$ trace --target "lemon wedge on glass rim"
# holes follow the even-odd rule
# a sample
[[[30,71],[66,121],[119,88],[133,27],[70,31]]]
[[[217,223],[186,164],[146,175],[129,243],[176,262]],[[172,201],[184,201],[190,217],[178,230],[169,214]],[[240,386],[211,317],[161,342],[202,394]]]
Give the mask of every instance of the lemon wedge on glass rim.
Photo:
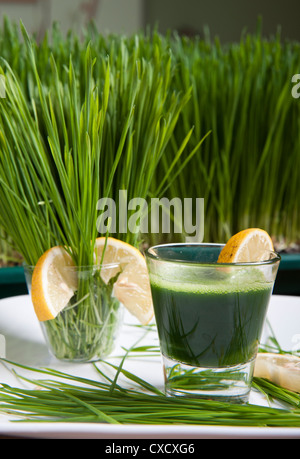
[[[152,300],[149,277],[145,258],[138,249],[127,243],[111,237],[108,238],[101,237],[96,239],[95,248],[97,263],[100,263],[104,247],[105,247],[103,264],[110,263],[119,263],[121,267],[122,271],[114,285],[113,294],[126,308],[134,316],[143,324],[149,323],[152,318],[154,313],[153,309]],[[110,272],[109,276],[105,271],[101,270],[101,276],[106,283],[115,273]],[[107,238],[107,246],[105,246]]]
[[[110,267],[102,269],[100,273],[105,284],[120,271],[120,273],[114,285],[113,294],[129,311],[133,315],[143,324],[149,323],[153,316],[153,308],[148,273],[145,258],[138,249],[125,242],[109,237],[96,238],[95,249],[96,264],[111,265]],[[75,267],[74,262],[68,252],[62,246],[56,246],[48,250],[41,256],[36,265],[33,272],[31,286],[31,296],[34,309],[39,321],[44,321],[53,319],[65,308],[77,289],[77,279],[75,271],[64,269],[68,267]]]
[[[257,228],[250,228],[241,231],[232,236],[220,252],[218,260],[219,263],[243,263],[264,261],[269,259],[270,252],[274,252],[274,248],[272,240],[268,233],[264,230]]]
[[[31,296],[34,309],[39,321],[46,321],[54,318],[62,311],[74,294],[77,289],[77,279],[72,270],[66,270],[65,267],[75,267],[72,258],[64,248],[59,246],[55,246],[46,251],[39,259],[34,269],[31,284]]]

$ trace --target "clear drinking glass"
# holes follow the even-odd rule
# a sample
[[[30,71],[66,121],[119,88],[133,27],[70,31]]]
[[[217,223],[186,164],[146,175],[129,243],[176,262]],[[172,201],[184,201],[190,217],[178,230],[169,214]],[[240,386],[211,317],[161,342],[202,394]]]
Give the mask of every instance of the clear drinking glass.
[[[223,244],[183,244],[158,245],[151,248],[146,252],[155,315],[163,360],[166,394],[218,399],[240,403],[247,402],[252,382],[254,364],[262,331],[280,260],[279,255],[271,251],[266,261],[249,263],[216,263]]]
[[[84,362],[106,357],[112,352],[122,319],[123,311],[119,301],[113,295],[113,279],[121,269],[118,263],[79,267],[67,266],[60,268],[62,279],[72,279],[77,288],[73,296],[66,307],[53,319],[40,322],[41,327],[50,352],[57,358],[61,360],[75,362]],[[24,269],[29,293],[31,292],[31,280],[34,267],[25,265]]]

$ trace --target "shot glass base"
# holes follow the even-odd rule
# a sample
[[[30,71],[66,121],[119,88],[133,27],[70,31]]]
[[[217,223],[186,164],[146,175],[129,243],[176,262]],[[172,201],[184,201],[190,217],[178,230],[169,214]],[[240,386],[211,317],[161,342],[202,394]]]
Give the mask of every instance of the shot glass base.
[[[165,390],[167,395],[172,396],[180,396],[194,398],[200,398],[242,404],[248,402],[252,381],[254,365],[255,360],[253,359],[246,363],[230,366],[214,368],[191,366],[171,359],[163,356],[163,363],[165,382]]]

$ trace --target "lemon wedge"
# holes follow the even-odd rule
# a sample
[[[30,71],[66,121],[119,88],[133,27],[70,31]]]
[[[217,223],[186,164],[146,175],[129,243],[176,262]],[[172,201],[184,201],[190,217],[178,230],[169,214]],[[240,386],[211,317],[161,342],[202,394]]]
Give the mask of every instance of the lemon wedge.
[[[101,262],[103,250],[105,246],[104,256],[102,262],[104,265],[108,264],[120,264],[121,272],[114,285],[113,294],[125,307],[133,315],[143,324],[149,323],[154,314],[153,309],[149,277],[145,258],[139,250],[127,243],[111,237],[107,238],[101,237],[96,239],[95,249],[97,262]],[[108,282],[110,278],[117,274],[118,268],[108,269],[101,270],[101,275],[104,281]]]
[[[65,308],[77,289],[77,278],[75,270],[64,269],[67,267],[75,267],[72,258],[63,247],[57,246],[46,251],[39,259],[33,271],[31,287],[31,296],[34,309],[39,321],[46,321],[54,318]]]
[[[223,248],[219,255],[218,260],[219,263],[234,263],[257,262],[268,260],[270,256],[270,252],[274,251],[273,241],[267,232],[258,228],[250,228],[241,231],[231,237]]]
[[[300,392],[300,358],[296,356],[288,354],[262,353],[258,353],[256,358],[254,370],[254,376],[257,377],[264,378],[286,389],[296,392]]]

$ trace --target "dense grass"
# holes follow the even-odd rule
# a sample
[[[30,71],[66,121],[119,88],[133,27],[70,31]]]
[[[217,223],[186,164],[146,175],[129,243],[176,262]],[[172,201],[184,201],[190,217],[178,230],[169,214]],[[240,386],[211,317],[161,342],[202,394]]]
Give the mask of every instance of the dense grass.
[[[299,126],[300,104],[291,94],[291,78],[300,68],[300,43],[282,42],[279,36],[266,40],[259,34],[243,36],[239,43],[222,46],[216,41],[191,40],[177,37],[174,41],[174,53],[177,58],[179,70],[176,75],[176,86],[186,88],[192,85],[193,97],[182,113],[182,123],[177,124],[179,130],[195,123],[195,139],[211,129],[212,133],[203,146],[197,157],[174,185],[171,194],[205,197],[205,240],[226,241],[229,236],[246,227],[263,227],[278,241],[282,239],[288,244],[292,241],[299,241],[300,231],[300,192],[299,188],[300,160]]]
[[[282,41],[279,35],[264,40],[259,31],[253,35],[243,35],[239,43],[232,43],[222,47],[218,40],[180,37],[172,34],[163,37],[153,30],[128,37],[116,35],[102,36],[92,24],[86,31],[83,40],[71,32],[63,37],[55,24],[41,43],[32,40],[32,50],[38,75],[45,92],[62,91],[69,84],[70,56],[74,75],[77,79],[79,101],[83,101],[87,87],[86,50],[88,45],[93,69],[93,80],[99,88],[103,88],[106,66],[110,69],[110,94],[107,107],[107,130],[103,135],[104,146],[115,153],[105,160],[105,167],[100,167],[103,183],[110,187],[111,194],[103,187],[100,194],[106,193],[118,200],[118,188],[129,189],[129,196],[157,196],[158,189],[167,197],[205,197],[205,241],[224,242],[234,233],[246,227],[257,226],[266,229],[276,240],[288,244],[300,239],[300,196],[299,185],[300,171],[299,100],[293,99],[291,77],[300,70],[300,43]],[[32,61],[28,54],[28,47],[20,35],[20,27],[5,20],[0,33],[0,54],[8,62],[18,79],[23,97],[32,112],[34,103],[38,114],[41,107],[41,100]],[[116,153],[123,139],[121,126],[132,107],[132,113],[124,145],[128,150],[127,156],[122,154],[110,182],[109,179]],[[157,123],[159,119],[167,120],[168,126],[157,144],[149,133],[149,124]],[[180,235],[150,235],[150,242],[177,239]],[[59,146],[64,147],[63,124],[58,123]],[[47,138],[47,127],[39,118],[39,128],[43,138]],[[62,96],[64,114],[68,109],[68,101]],[[172,176],[174,180],[167,191],[164,187]],[[201,147],[197,148],[202,138],[211,131]],[[181,169],[190,154],[192,159]],[[184,151],[177,158],[181,145]],[[184,149],[184,139],[189,140]],[[181,96],[180,107],[176,104]]]

